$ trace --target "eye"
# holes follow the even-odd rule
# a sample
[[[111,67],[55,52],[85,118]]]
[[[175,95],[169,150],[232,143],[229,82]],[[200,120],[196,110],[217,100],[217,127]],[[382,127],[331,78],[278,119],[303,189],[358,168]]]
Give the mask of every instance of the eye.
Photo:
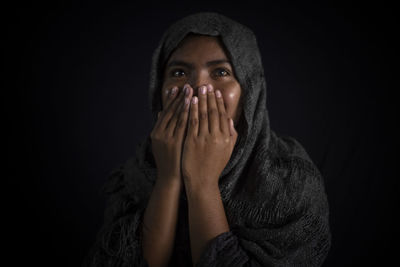
[[[184,75],[184,71],[181,69],[175,69],[171,71],[170,74],[172,77],[182,77]]]
[[[230,75],[229,71],[224,68],[219,68],[215,70],[216,74],[221,77],[228,76]]]

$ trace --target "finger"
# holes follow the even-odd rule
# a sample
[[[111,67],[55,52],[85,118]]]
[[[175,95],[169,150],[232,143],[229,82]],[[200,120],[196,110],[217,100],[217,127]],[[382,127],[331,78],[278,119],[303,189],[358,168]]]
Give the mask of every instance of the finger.
[[[176,86],[175,86],[169,90],[168,88],[165,92],[165,94],[167,94],[167,97],[166,102],[163,108],[158,114],[157,123],[156,121],[155,128],[161,126],[161,123],[164,119],[165,115],[176,97],[179,93],[178,89],[180,89]],[[164,127],[166,126],[164,125],[163,125]]]
[[[209,129],[210,133],[213,133],[220,132],[220,128],[219,115],[218,109],[215,97],[214,89],[212,85],[208,83],[207,87],[208,91],[207,96],[208,119],[209,123]]]
[[[183,90],[177,90],[177,92],[173,100],[167,108],[163,111],[162,112],[160,116],[161,117],[160,126],[161,129],[166,129],[169,125],[170,119],[172,118],[179,106],[179,104],[182,100],[184,96]]]
[[[196,96],[195,95],[192,99],[190,107],[189,122],[188,130],[187,135],[197,137],[198,135],[199,127],[198,108],[198,97]]]
[[[164,108],[165,111],[168,107],[173,101],[178,94],[176,93],[180,93],[178,91],[179,88],[176,86],[172,87],[171,89],[167,89],[165,93],[166,93],[167,96],[166,101]]]
[[[185,97],[180,109],[180,111],[177,115],[177,121],[173,135],[175,137],[179,139],[179,138],[183,138],[186,129],[187,129],[186,125],[187,125],[188,116],[190,103],[193,91],[191,87],[189,85],[187,93],[185,93]]]
[[[216,99],[219,115],[220,120],[219,122],[220,124],[219,125],[222,133],[226,135],[230,134],[229,124],[229,120],[227,115],[223,98],[221,92],[218,90],[216,90],[215,95],[216,95]]]
[[[166,132],[167,131],[169,136],[173,136],[177,122],[184,107],[185,103],[185,98],[188,97],[188,96],[190,92],[190,86],[187,84],[185,84],[184,88],[182,91],[180,97],[179,95],[179,100],[177,104],[178,105],[173,114],[166,128]]]
[[[230,132],[231,137],[233,140],[233,144],[235,144],[238,136],[237,132],[234,126],[234,123],[232,118],[229,118]]]
[[[201,86],[200,88],[199,86],[198,101],[198,106],[199,126],[199,131],[198,135],[208,135],[209,133],[208,122],[207,103],[207,90],[206,86]]]

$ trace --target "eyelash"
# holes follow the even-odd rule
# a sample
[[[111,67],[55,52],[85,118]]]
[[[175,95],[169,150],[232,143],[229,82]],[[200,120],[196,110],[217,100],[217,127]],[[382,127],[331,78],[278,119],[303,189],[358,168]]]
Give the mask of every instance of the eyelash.
[[[180,76],[175,76],[176,72],[185,72],[181,69],[175,69],[170,72],[171,77],[178,78],[182,77]],[[223,68],[218,68],[214,71],[222,71],[226,72],[226,75],[219,75],[219,77],[225,77],[230,75],[230,73],[227,69]]]

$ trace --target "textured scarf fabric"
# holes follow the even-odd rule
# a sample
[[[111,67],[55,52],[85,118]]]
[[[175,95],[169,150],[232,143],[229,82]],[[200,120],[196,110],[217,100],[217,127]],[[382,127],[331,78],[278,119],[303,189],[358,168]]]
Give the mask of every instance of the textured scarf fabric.
[[[209,243],[197,266],[320,266],[325,259],[330,248],[331,240],[329,225],[329,208],[321,174],[299,142],[288,136],[279,136],[271,130],[266,103],[266,85],[261,57],[254,34],[250,29],[222,15],[208,12],[193,14],[178,21],[167,29],[153,55],[150,77],[149,97],[154,125],[157,119],[157,114],[161,109],[161,90],[163,69],[170,55],[188,33],[219,36],[231,61],[237,79],[241,86],[243,111],[236,128],[238,132],[238,138],[230,160],[219,178],[219,186],[226,214],[231,230],[222,234]],[[108,196],[108,201],[103,228],[99,233],[97,241],[85,263],[88,266],[147,266],[142,257],[140,228],[145,208],[155,181],[157,172],[151,149],[151,141],[149,135],[137,148],[135,157],[128,160],[113,172],[104,188]],[[184,189],[180,199],[186,199]]]

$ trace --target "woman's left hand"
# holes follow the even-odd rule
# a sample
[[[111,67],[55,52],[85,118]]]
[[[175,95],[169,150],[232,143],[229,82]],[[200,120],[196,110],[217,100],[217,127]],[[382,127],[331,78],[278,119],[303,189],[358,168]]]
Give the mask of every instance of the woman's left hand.
[[[234,127],[233,120],[228,117],[221,92],[217,90],[215,92],[213,87],[210,83],[209,85],[200,87],[198,97],[193,97],[191,103],[188,128],[186,137],[184,143],[182,157],[182,174],[186,188],[195,191],[202,189],[218,186],[218,181],[221,174],[230,159],[238,135]]]

